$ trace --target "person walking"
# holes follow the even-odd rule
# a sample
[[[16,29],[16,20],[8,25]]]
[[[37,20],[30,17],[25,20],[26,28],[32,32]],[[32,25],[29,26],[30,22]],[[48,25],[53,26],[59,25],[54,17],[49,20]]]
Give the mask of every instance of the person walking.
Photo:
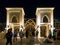
[[[20,38],[23,38],[24,34],[22,30],[19,32]]]
[[[48,38],[51,39],[52,39],[51,30],[49,30],[49,34]]]
[[[6,40],[6,45],[8,45],[10,42],[10,45],[12,45],[12,31],[11,33],[12,29],[9,29],[5,36],[7,41]]]
[[[37,29],[36,33],[36,37],[37,37],[39,32],[38,31]]]
[[[53,34],[53,39],[56,40],[56,31],[54,29]]]
[[[17,32],[14,32],[14,42],[18,41],[17,40]]]

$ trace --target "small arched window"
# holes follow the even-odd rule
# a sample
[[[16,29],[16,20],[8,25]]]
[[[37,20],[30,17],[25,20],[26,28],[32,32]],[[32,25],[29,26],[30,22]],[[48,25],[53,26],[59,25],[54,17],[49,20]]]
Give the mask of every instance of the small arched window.
[[[48,23],[48,19],[45,15],[43,18],[43,22],[46,23]]]
[[[12,19],[12,23],[17,23],[17,18],[14,16]]]

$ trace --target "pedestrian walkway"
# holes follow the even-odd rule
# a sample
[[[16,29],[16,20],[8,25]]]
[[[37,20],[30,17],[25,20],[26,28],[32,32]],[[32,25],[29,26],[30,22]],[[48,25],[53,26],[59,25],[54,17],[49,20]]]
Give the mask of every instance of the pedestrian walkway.
[[[13,45],[59,45],[60,44],[60,40],[53,41],[55,42],[53,43],[45,43],[41,40],[43,39],[33,38],[35,39],[31,38],[26,38],[28,39],[24,38],[23,37],[22,41],[20,40],[16,40],[18,41],[13,42]],[[0,45],[5,45],[6,43],[6,39],[2,39],[4,40],[0,40]]]

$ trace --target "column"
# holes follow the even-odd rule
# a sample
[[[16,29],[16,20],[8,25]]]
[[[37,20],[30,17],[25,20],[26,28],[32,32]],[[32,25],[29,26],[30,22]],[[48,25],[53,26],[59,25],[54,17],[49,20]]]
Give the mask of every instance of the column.
[[[9,28],[9,11],[7,9],[7,17],[6,21],[7,19],[6,26],[6,33]]]
[[[52,10],[51,13],[51,35],[53,36],[54,25],[53,24],[53,9],[50,10]]]
[[[38,15],[37,18],[37,26],[38,34],[38,38],[40,38],[40,15]]]
[[[24,15],[22,15],[22,32],[24,29]]]
[[[14,25],[12,23],[12,33],[14,33]]]
[[[20,18],[20,30],[18,31],[22,30],[23,32],[24,26],[24,14],[25,16],[24,9],[22,7],[21,10],[23,12],[19,12],[21,13]]]
[[[23,30],[24,22],[24,16],[22,15],[20,19],[23,19],[21,20],[20,21],[20,30],[24,31]]]

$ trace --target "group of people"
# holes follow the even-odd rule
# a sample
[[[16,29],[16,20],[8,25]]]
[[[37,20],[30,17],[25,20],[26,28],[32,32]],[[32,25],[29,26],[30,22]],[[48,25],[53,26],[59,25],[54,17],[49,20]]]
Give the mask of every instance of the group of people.
[[[17,41],[17,35],[19,32],[19,34],[21,40],[24,36],[24,32],[21,30],[17,32],[14,32],[13,34],[12,29],[11,27],[9,30],[8,28],[8,31],[4,37],[5,37],[7,41],[6,40],[6,45],[8,45],[10,42],[10,45],[12,45],[12,38],[13,36],[13,41]],[[30,32],[26,31],[26,37],[28,37],[28,33]],[[32,36],[35,36],[34,31],[32,31]],[[36,31],[36,35],[38,35],[38,31]]]
[[[28,37],[34,37],[35,36],[37,37],[39,32],[37,30],[35,34],[35,30],[26,30],[26,33],[25,34],[26,34],[26,38],[28,38]],[[35,35],[36,34],[36,35]]]
[[[53,30],[53,37],[50,30],[49,31],[49,36],[47,36],[49,37],[45,36],[43,41],[46,42],[52,43],[54,39],[55,41],[56,39],[56,30]]]
[[[5,34],[4,38],[6,38],[6,45],[8,45],[10,43],[10,45],[12,45],[12,37],[17,39],[17,34],[15,34],[13,35],[13,33],[12,33],[12,28],[11,29],[8,29],[8,32]],[[24,36],[24,34],[22,30],[19,32],[19,35],[21,39]],[[13,36],[14,36],[14,37]]]
[[[6,45],[8,45],[10,43],[10,45],[12,45],[12,36],[14,36],[14,38],[16,38],[17,41],[17,34],[15,34],[13,35],[13,33],[12,33],[12,28],[11,29],[8,29],[8,31],[4,37],[6,38],[7,41],[6,43]],[[22,30],[19,31],[19,35],[21,39],[23,38],[24,34]],[[46,42],[47,39],[49,38],[49,39],[51,39],[52,35],[51,35],[51,32],[49,34],[48,38],[45,36],[45,39],[44,40]],[[55,36],[56,36],[56,31],[54,30],[54,32],[53,32],[53,39],[55,40],[56,38]],[[26,37],[28,37],[28,32],[26,31]],[[38,31],[36,31],[36,35],[38,35]],[[32,32],[32,35],[34,35],[34,33]],[[15,40],[15,39],[14,40]]]

